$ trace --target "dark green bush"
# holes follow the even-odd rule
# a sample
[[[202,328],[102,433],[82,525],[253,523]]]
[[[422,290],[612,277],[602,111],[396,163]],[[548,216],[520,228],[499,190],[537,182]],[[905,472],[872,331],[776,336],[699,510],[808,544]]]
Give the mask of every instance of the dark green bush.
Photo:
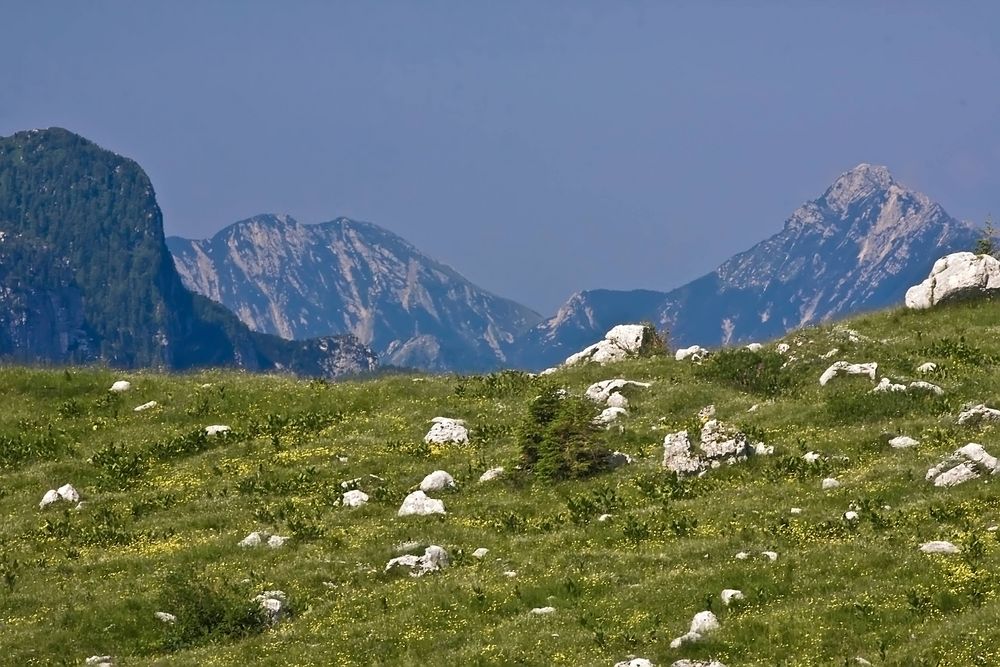
[[[776,352],[770,351],[753,351],[743,348],[722,350],[711,356],[696,369],[696,375],[701,378],[720,383],[748,393],[766,396],[777,396],[788,390],[793,384],[794,376],[788,369],[783,368],[786,359]]]
[[[828,387],[824,393],[825,408],[831,422],[836,424],[866,422],[871,422],[893,418],[897,418],[916,413],[923,415],[936,415],[947,411],[949,407],[946,398],[930,392],[920,391],[905,391],[872,393],[869,385],[859,386],[855,383],[844,383],[841,387]]]
[[[592,422],[596,414],[595,404],[586,399],[569,396],[561,396],[557,388],[548,387],[529,406],[528,416],[522,424],[518,436],[523,465],[532,470],[538,479],[548,481],[586,477],[607,468],[610,451],[604,441],[604,432]]]
[[[158,606],[160,610],[176,615],[176,622],[166,626],[167,634],[164,640],[165,649],[176,650],[212,642],[237,640],[261,633],[269,626],[266,614],[254,599],[254,591],[249,584],[241,584],[213,579],[202,573],[187,571],[170,573],[161,592]]]
[[[505,370],[485,375],[477,375],[462,377],[458,380],[454,393],[458,396],[474,398],[502,398],[523,395],[537,381],[535,377],[525,372],[513,370]]]
[[[98,483],[102,488],[112,490],[125,490],[129,488],[132,482],[143,475],[148,470],[148,461],[143,453],[134,451],[125,446],[112,443],[101,449],[91,457],[90,461],[99,471]]]
[[[994,365],[998,362],[997,356],[986,352],[980,348],[967,342],[963,335],[957,340],[946,337],[932,343],[920,350],[921,354],[926,357],[947,359],[960,363],[976,366]]]

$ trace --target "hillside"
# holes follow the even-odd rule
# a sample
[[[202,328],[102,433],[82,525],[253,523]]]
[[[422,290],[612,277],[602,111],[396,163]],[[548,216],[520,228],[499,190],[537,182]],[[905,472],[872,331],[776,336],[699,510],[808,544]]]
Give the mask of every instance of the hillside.
[[[541,316],[524,306],[496,296],[470,283],[453,269],[431,259],[402,238],[374,224],[342,218],[319,224],[301,224],[289,216],[262,215],[228,226],[206,241],[173,237],[166,239],[182,280],[188,288],[226,306],[253,330],[295,340],[335,334],[352,334],[375,351],[383,363],[431,370],[482,371],[506,365],[514,338],[540,321]]]
[[[636,292],[620,291],[585,292],[572,297],[555,316],[537,325],[521,341],[522,366],[537,369],[565,360],[563,340],[579,340],[587,331],[581,320],[599,324],[589,331],[589,343],[599,339],[611,325],[648,320],[669,333],[672,342],[679,347],[695,344],[710,346],[769,339],[799,327],[899,304],[907,288],[924,277],[937,258],[951,252],[971,249],[981,232],[969,224],[952,218],[942,207],[923,194],[901,185],[885,167],[862,163],[838,177],[822,195],[795,210],[776,234],[724,262],[712,272],[667,292],[650,292],[637,299]]]
[[[148,367],[179,369],[225,365],[253,371],[288,371],[330,378],[375,368],[371,352],[348,335],[293,343],[251,332],[225,309],[184,289],[165,244],[162,217],[150,179],[138,164],[59,127],[0,137],[0,359],[21,363],[102,363],[121,368]]]
[[[5,661],[11,664],[81,664],[89,656],[111,656],[114,665],[592,665],[608,667],[635,654],[663,667],[681,659],[717,659],[729,667],[788,665],[932,665],[991,665],[1000,663],[1000,497],[989,474],[947,489],[925,480],[925,473],[957,448],[973,441],[1000,455],[997,426],[956,423],[965,403],[1000,405],[1000,309],[983,300],[917,312],[895,310],[799,331],[785,339],[791,351],[727,352],[699,366],[665,357],[561,370],[543,379],[512,373],[463,378],[413,375],[331,384],[218,372],[190,375],[0,368],[0,517],[0,613]],[[546,482],[516,468],[519,434],[533,398],[551,386],[567,388],[571,407],[593,382],[619,377],[652,383],[627,392],[629,414],[604,435],[606,445],[635,457],[633,462],[582,480]],[[720,420],[775,451],[680,479],[662,469],[664,436],[685,429],[695,438],[703,425],[697,413],[712,403]],[[946,393],[874,392],[868,377],[839,377],[821,388],[819,376],[835,360],[878,363],[879,376],[938,383]],[[458,488],[427,494],[444,501],[446,515],[396,517],[404,497],[430,472],[451,472]],[[437,544],[450,554],[451,566],[418,578],[385,570],[388,560],[420,553]],[[282,590],[291,613],[269,629],[246,612],[256,594]],[[422,439],[436,416],[466,419],[469,444],[427,445]],[[722,626],[701,641],[670,648],[706,606],[713,610]],[[278,549],[237,545],[254,530],[291,538]],[[46,490],[73,484],[85,504],[63,501],[39,508]],[[951,555],[924,554],[921,543],[947,539],[962,551]],[[342,493],[355,486],[371,496],[367,506],[341,507]],[[727,607],[720,599],[723,589],[739,589],[745,598]],[[920,443],[897,450],[887,440],[905,434]],[[133,385],[124,394],[109,393],[112,381],[125,378]],[[478,482],[485,469],[506,467],[500,479]],[[205,437],[208,425],[229,425],[231,433]],[[915,369],[929,360],[940,368],[924,376]],[[839,488],[821,489],[825,477],[839,480]],[[176,615],[173,624],[155,617],[157,611]],[[139,413],[132,409],[150,400],[159,404]]]

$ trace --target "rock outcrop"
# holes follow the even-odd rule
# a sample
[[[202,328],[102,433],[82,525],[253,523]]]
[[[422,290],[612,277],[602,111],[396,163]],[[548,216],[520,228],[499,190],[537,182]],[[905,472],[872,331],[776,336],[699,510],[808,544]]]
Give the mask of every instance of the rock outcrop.
[[[905,297],[906,307],[913,309],[925,309],[945,302],[977,297],[1000,291],[1000,261],[989,255],[978,255],[971,252],[956,252],[938,259],[934,264],[928,277],[923,281],[907,290]]]

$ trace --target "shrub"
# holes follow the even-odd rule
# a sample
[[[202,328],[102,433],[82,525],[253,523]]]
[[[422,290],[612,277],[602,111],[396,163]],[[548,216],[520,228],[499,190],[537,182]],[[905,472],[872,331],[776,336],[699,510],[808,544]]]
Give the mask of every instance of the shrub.
[[[931,392],[893,391],[873,393],[867,387],[863,389],[845,382],[844,386],[830,389],[824,393],[826,410],[833,423],[847,423],[870,422],[885,419],[901,417],[915,413],[923,415],[937,415],[948,410],[948,404],[946,399]]]
[[[604,443],[602,430],[593,423],[596,412],[594,404],[586,399],[561,395],[556,388],[548,387],[529,405],[529,413],[521,427],[518,438],[524,465],[532,470],[537,478],[546,481],[586,477],[606,468],[610,451]]]
[[[699,377],[724,384],[745,392],[767,396],[776,396],[785,392],[792,384],[794,377],[790,371],[784,368],[785,358],[773,351],[753,351],[746,349],[726,349],[713,355],[695,369]]]
[[[91,457],[90,461],[99,471],[99,483],[102,488],[112,490],[126,490],[132,482],[143,475],[149,467],[144,455],[140,452],[131,451],[128,447],[112,443],[100,450]]]
[[[531,375],[522,371],[510,370],[504,370],[499,372],[483,375],[466,376],[459,379],[455,389],[455,395],[473,398],[502,398],[523,395],[537,380]]]
[[[253,590],[247,585],[215,580],[202,573],[189,571],[170,573],[160,595],[159,608],[176,616],[176,622],[167,626],[167,635],[163,643],[168,650],[176,650],[216,641],[237,640],[263,632],[268,626],[266,614],[253,598]]]

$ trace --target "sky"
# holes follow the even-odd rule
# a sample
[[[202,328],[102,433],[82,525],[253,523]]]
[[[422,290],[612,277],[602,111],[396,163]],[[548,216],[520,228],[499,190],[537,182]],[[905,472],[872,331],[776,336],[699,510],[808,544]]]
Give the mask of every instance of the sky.
[[[136,160],[153,179],[167,234],[203,238],[234,222],[261,213],[286,213],[309,224],[346,216],[382,225],[484,288],[550,315],[575,291],[595,288],[668,290],[710,271],[724,260],[775,233],[797,206],[820,195],[839,174],[862,162],[887,165],[901,183],[928,194],[954,216],[979,223],[1000,212],[1000,2],[663,2],[426,0],[362,2],[91,1],[4,0],[0,44],[0,136],[28,128],[62,126]]]

